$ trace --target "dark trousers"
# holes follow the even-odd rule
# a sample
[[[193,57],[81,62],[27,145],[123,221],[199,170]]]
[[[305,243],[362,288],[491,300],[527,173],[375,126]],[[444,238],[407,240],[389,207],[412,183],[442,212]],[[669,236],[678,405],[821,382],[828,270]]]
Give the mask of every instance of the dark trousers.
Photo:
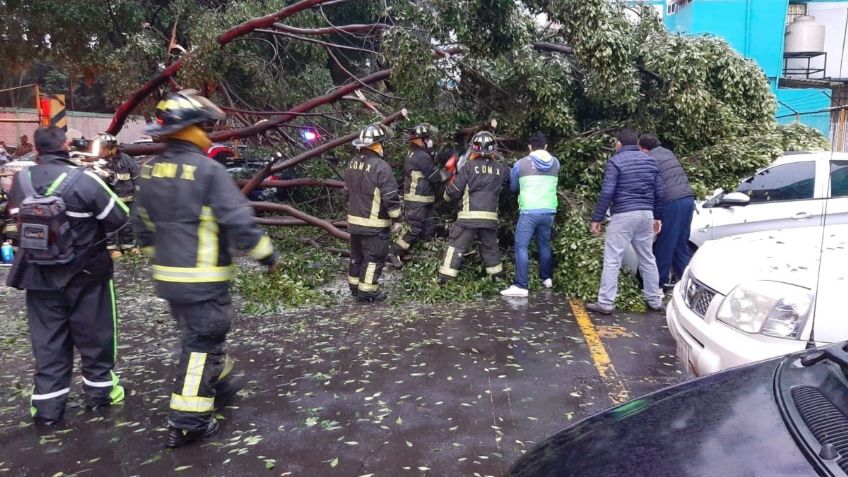
[[[413,244],[419,241],[429,241],[434,237],[436,226],[436,216],[433,204],[415,205],[411,205],[407,202],[405,215],[406,223],[400,235],[395,241],[396,248],[400,255],[408,255]]]
[[[108,237],[107,242],[107,248],[110,250],[128,250],[136,247],[134,235],[130,220],[124,226],[119,229],[117,233]],[[133,204],[131,199],[122,199],[128,207],[132,208]]]
[[[33,416],[45,419],[60,420],[63,416],[66,401],[70,390],[75,346],[81,357],[83,386],[88,406],[116,403],[124,400],[124,392],[113,369],[116,361],[117,343],[117,315],[113,281],[107,281],[70,285],[63,290],[47,291],[28,290],[26,294],[27,314],[36,366],[33,394],[31,400]]]
[[[665,206],[662,218],[662,228],[653,245],[653,251],[656,258],[656,262],[659,275],[660,287],[668,282],[672,269],[676,277],[680,278],[691,259],[691,252],[689,245],[690,229],[695,206],[693,197],[689,196],[672,201]]]
[[[378,295],[379,291],[379,279],[384,267],[389,248],[389,232],[385,231],[377,235],[365,235],[351,234],[350,243],[351,250],[348,280],[351,291],[355,291],[360,296],[366,297]]]
[[[181,335],[181,353],[170,402],[169,425],[190,431],[200,431],[205,430],[215,409],[216,388],[229,376],[232,366],[225,353],[225,340],[231,324],[233,311],[229,293],[225,293],[215,299],[196,303],[183,303],[169,302],[172,314],[180,329]]]
[[[499,277],[503,275],[503,269],[499,247],[497,229],[483,228],[470,228],[454,223],[451,227],[449,234],[449,245],[439,271],[439,280],[446,281],[457,276],[462,263],[464,254],[476,239],[480,244],[480,252],[487,274],[492,276]]]

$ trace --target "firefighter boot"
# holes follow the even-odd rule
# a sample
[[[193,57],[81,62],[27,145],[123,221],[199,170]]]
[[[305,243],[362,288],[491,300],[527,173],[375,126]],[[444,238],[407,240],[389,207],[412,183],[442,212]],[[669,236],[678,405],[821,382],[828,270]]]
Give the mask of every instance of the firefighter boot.
[[[387,298],[386,294],[382,292],[370,293],[367,294],[360,291],[356,298],[359,303],[379,303],[384,302]]]
[[[216,384],[215,387],[214,410],[219,410],[230,404],[235,398],[238,392],[243,388],[244,380],[244,376],[236,376],[230,375]]]
[[[403,267],[403,263],[399,255],[393,251],[387,257],[387,261],[392,268],[400,269]]]
[[[182,447],[186,445],[194,443],[202,439],[207,439],[212,437],[220,431],[220,425],[217,420],[213,417],[209,422],[205,430],[201,431],[190,431],[174,427],[169,425],[167,435],[166,447],[171,448],[175,448]]]

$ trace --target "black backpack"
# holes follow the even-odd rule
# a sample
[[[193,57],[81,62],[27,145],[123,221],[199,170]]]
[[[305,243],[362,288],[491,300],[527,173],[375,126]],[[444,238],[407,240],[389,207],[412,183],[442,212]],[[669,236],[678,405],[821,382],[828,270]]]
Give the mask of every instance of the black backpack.
[[[39,194],[33,187],[30,171],[22,171],[18,176],[25,198],[20,205],[18,215],[18,226],[20,234],[20,248],[27,262],[38,265],[64,265],[74,260],[73,236],[70,227],[69,219],[66,213],[66,204],[61,195],[83,175],[83,169],[75,168],[56,179],[44,195]]]

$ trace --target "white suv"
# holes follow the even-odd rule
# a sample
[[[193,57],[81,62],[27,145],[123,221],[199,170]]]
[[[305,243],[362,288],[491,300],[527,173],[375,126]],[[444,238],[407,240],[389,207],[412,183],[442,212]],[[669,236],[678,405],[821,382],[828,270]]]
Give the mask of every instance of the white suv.
[[[845,318],[845,311],[848,307],[848,225],[827,225],[823,227],[809,227],[760,232],[729,237],[705,243],[694,256],[682,280],[676,285],[666,313],[669,328],[677,343],[678,357],[691,372],[697,375],[712,373],[731,367],[803,350],[809,341],[819,345],[848,339],[848,322]]]

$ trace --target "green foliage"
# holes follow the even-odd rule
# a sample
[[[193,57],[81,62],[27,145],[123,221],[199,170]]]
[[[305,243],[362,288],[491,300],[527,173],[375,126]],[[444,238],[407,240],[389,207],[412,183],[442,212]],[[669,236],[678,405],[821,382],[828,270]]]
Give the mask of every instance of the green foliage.
[[[585,217],[592,212],[587,209],[573,208],[561,213],[558,219],[553,246],[555,253],[556,267],[554,275],[555,287],[573,297],[592,301],[596,300],[603,264],[604,239],[595,237],[591,234]],[[626,271],[622,271],[619,281],[619,289],[617,299],[617,306],[624,309],[642,311],[646,308],[635,276]]]
[[[234,288],[244,301],[243,306],[246,313],[252,315],[262,315],[279,313],[288,308],[304,306],[328,304],[332,301],[332,296],[327,292],[322,292],[317,289],[330,283],[338,277],[338,259],[334,255],[317,248],[304,246],[300,239],[306,233],[302,230],[283,229],[282,231],[274,231],[274,245],[280,256],[277,271],[269,275],[264,269],[255,267],[248,269],[241,268],[234,282]]]
[[[402,278],[390,283],[388,289],[389,297],[392,303],[399,304],[412,302],[430,304],[469,301],[498,295],[499,291],[508,285],[508,281],[495,282],[485,274],[483,264],[479,254],[472,248],[465,257],[462,267],[458,276],[444,285],[438,283],[438,270],[443,262],[447,245],[446,241],[439,239],[423,247],[417,247],[414,254],[414,260],[407,262],[402,270]],[[505,274],[508,278],[513,275],[509,257],[504,255]]]

